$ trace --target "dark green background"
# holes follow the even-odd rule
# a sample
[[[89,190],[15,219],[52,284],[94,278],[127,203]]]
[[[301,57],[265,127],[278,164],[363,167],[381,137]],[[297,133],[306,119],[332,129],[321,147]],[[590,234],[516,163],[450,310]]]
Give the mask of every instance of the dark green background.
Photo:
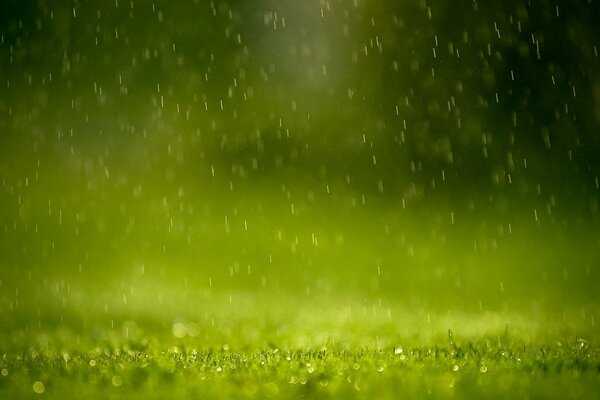
[[[600,236],[598,208],[600,165],[600,80],[598,6],[589,0],[565,4],[546,1],[251,1],[73,1],[3,1],[0,6],[0,317],[3,322],[2,349],[39,341],[43,330],[66,332],[59,340],[106,338],[106,330],[129,334],[131,324],[157,334],[175,335],[179,321],[198,323],[206,343],[288,340],[295,344],[341,336],[359,343],[375,331],[384,337],[442,332],[456,324],[472,334],[515,325],[532,334],[566,331],[583,334],[595,331],[599,302],[597,290]]]

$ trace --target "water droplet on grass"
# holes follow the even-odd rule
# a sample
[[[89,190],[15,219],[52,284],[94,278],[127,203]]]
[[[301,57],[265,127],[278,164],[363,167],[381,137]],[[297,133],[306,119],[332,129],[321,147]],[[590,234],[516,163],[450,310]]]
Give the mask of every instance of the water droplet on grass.
[[[40,394],[44,393],[45,389],[45,385],[41,382],[40,381],[36,381],[33,385],[33,390],[36,394]]]
[[[115,387],[120,387],[123,383],[123,379],[119,376],[117,375],[113,376],[113,377],[111,381],[112,383]]]

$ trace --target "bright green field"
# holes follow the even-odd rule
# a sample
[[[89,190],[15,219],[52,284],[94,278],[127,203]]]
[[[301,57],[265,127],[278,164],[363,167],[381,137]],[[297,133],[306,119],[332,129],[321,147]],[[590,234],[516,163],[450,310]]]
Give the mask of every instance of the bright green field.
[[[43,396],[59,399],[74,393],[87,398],[593,398],[600,391],[600,352],[597,329],[597,246],[590,224],[569,219],[569,224],[550,223],[518,211],[512,213],[510,233],[499,211],[483,215],[454,208],[454,224],[442,205],[418,208],[407,212],[381,201],[376,207],[354,205],[347,192],[328,199],[324,193],[314,200],[299,200],[293,215],[287,206],[287,194],[245,191],[243,201],[224,194],[214,204],[206,193],[206,218],[180,217],[162,227],[143,215],[161,215],[133,206],[129,215],[139,219],[127,233],[118,211],[98,206],[76,235],[67,233],[77,224],[67,212],[53,234],[55,258],[68,260],[61,266],[34,265],[28,268],[6,265],[2,270],[0,398],[30,398],[43,389]],[[40,233],[21,232],[28,239],[24,259],[44,242]],[[104,231],[91,229],[92,221],[114,227]],[[175,237],[158,247],[158,240]],[[68,265],[70,258],[84,261]]]

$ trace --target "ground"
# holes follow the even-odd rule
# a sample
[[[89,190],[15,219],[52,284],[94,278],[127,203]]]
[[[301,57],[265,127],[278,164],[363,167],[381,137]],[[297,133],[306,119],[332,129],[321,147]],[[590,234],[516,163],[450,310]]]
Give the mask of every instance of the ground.
[[[96,234],[81,224],[79,235],[73,234],[65,211],[61,230],[45,234],[53,239],[52,248],[31,230],[16,238],[15,256],[6,258],[1,274],[0,398],[220,398],[392,398],[595,398],[600,392],[600,348],[598,344],[597,245],[595,224],[570,218],[567,224],[545,219],[535,220],[523,205],[508,216],[438,207],[415,208],[405,213],[382,203],[372,209],[321,204],[315,210],[299,201],[294,215],[275,195],[246,199],[237,204],[215,204],[196,221],[189,215],[163,227],[169,234],[156,229],[157,221],[143,218],[152,212],[142,208],[128,210],[137,223],[130,224],[116,213],[93,217],[112,228]],[[38,262],[30,254],[37,245],[49,253]]]

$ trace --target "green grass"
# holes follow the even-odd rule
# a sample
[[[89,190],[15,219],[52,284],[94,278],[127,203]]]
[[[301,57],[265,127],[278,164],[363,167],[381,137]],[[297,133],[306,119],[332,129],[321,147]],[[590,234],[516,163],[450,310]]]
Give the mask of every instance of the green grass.
[[[150,310],[142,308],[106,313],[87,304],[88,315],[71,312],[52,318],[38,318],[34,324],[12,322],[13,326],[0,336],[0,398],[34,398],[42,390],[41,396],[59,399],[74,393],[83,398],[201,398],[210,399],[293,398],[338,399],[455,398],[594,398],[600,390],[600,350],[595,329],[580,315],[555,315],[537,310],[460,312],[455,306],[442,313],[379,301],[371,302],[320,296],[297,298],[284,293],[268,294],[232,293],[226,296],[208,295],[203,302],[192,301],[199,309],[184,316],[184,303],[166,302]],[[167,297],[182,299],[172,291]]]
[[[105,345],[83,352],[76,347],[71,351],[56,351],[32,348],[24,353],[3,355],[0,393],[3,398],[32,398],[36,390],[49,398],[61,398],[70,393],[82,398],[328,398],[358,399],[435,398],[594,398],[600,389],[600,348],[582,339],[544,345],[508,339],[504,343],[494,338],[464,341],[455,339],[426,346],[405,346],[374,348],[347,348],[333,344],[318,347],[284,348],[273,346],[261,349],[233,350],[226,345],[220,349],[200,350],[188,345],[165,347],[162,342],[132,340]]]
[[[56,201],[49,212],[48,201],[29,202],[18,217],[6,210],[0,267],[0,398],[103,398],[337,398],[341,399],[454,398],[595,398],[600,391],[600,351],[596,324],[600,317],[597,287],[599,247],[596,219],[581,220],[573,211],[540,213],[536,221],[531,210],[539,205],[511,200],[506,208],[497,208],[482,201],[475,210],[460,200],[421,200],[405,209],[391,199],[372,197],[363,205],[354,191],[343,191],[331,196],[301,185],[280,191],[274,186],[226,194],[215,188],[164,198],[151,191],[146,199],[119,198],[117,191],[109,192],[116,205],[98,201],[94,192]]]

